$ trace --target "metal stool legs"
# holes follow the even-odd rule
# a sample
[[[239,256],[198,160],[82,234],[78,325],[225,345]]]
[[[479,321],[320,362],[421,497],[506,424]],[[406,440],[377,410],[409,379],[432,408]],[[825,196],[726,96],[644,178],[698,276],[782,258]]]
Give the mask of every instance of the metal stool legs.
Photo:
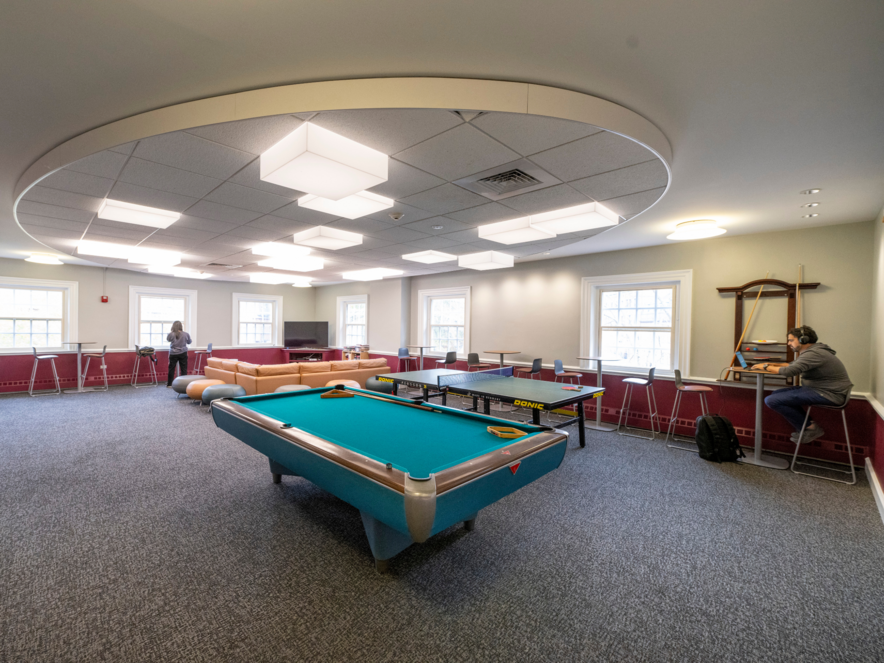
[[[634,384],[627,384],[627,389],[624,395],[624,399],[618,421],[617,431],[619,435],[626,436],[635,437],[640,439],[655,440],[658,433],[662,434],[662,427],[658,419],[656,429],[654,425],[654,420],[658,415],[655,395],[653,389],[653,385],[646,386],[649,408],[649,413],[651,428],[651,436],[633,433],[629,433],[628,419],[631,409],[632,389]],[[623,430],[621,430],[621,420],[623,423]],[[635,428],[634,430],[643,430]]]
[[[158,386],[158,378],[155,366],[149,357],[144,357],[148,363],[149,372],[148,375],[152,377],[153,381],[143,384],[138,384],[137,380],[138,378],[138,373],[142,356],[136,353],[136,358],[132,376],[131,384],[134,388],[153,387]]]
[[[109,387],[108,386],[108,380],[106,370],[106,361],[104,357],[100,358],[102,362],[100,368],[102,369],[104,382],[104,389],[96,388],[94,389],[98,390],[107,391]],[[91,359],[88,355],[86,358],[86,364],[82,376],[82,383],[85,385],[86,378]]]
[[[797,460],[798,453],[803,436],[809,420],[811,411],[813,406],[809,406],[807,410],[806,416],[797,442],[790,469],[793,473],[825,480],[851,485],[856,484],[856,471],[853,463],[852,452],[847,425],[845,412],[843,408],[837,408],[841,410],[848,453],[850,467],[849,471],[826,466]],[[796,470],[796,466],[814,467],[832,472],[852,475],[850,481],[824,476],[818,474]]]
[[[671,416],[665,440],[667,443],[667,447],[675,449],[698,453],[698,448],[687,448],[668,443],[670,434],[672,433],[673,442],[679,441],[675,432],[675,424],[681,404],[681,398],[685,392],[679,389],[676,394],[672,416]],[[704,392],[697,392],[700,400],[701,414],[704,416],[708,414],[708,405]],[[693,444],[693,440],[684,440],[684,442]]]
[[[53,357],[49,359],[56,386],[56,390],[43,390],[36,392],[34,390],[35,379],[40,359],[39,357],[35,356],[28,392],[31,397],[46,395],[60,395],[61,393],[60,384]]]

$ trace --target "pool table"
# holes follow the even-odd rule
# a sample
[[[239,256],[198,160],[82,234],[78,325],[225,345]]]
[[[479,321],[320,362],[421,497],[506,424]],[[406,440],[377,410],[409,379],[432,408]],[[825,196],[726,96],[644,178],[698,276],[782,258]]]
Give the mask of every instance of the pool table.
[[[461,521],[470,531],[480,510],[559,467],[566,450],[568,436],[551,428],[501,419],[354,388],[344,388],[352,397],[322,398],[332,387],[214,400],[212,411],[215,425],[268,457],[273,481],[278,483],[283,475],[301,476],[359,509],[367,538],[379,572],[387,569],[389,560],[414,542],[422,543],[431,536]],[[498,437],[488,431],[489,425],[515,428],[521,436],[511,439]]]

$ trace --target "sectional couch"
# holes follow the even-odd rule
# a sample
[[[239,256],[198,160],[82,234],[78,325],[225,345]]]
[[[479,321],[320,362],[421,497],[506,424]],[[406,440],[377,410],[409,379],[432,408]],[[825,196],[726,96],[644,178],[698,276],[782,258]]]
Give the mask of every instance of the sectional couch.
[[[312,387],[323,387],[329,382],[336,379],[357,381],[364,388],[367,378],[392,372],[385,358],[363,360],[318,362],[303,362],[284,364],[260,365],[224,358],[209,358],[205,373],[206,379],[215,379],[242,386],[248,395],[271,393],[282,385],[303,384]]]

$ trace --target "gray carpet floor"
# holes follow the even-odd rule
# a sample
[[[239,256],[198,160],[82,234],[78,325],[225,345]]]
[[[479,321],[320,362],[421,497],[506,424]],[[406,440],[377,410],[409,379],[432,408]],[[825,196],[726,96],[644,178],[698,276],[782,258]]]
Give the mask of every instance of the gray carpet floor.
[[[473,533],[456,526],[394,558],[390,574],[376,574],[357,510],[301,479],[285,476],[281,485],[272,485],[266,458],[215,427],[209,414],[167,390],[120,387],[105,393],[36,398],[0,397],[0,661],[882,661],[884,649],[884,529],[863,472],[852,487],[749,466],[712,464],[657,443],[587,431],[587,448],[578,448],[575,429],[562,468],[482,511]]]

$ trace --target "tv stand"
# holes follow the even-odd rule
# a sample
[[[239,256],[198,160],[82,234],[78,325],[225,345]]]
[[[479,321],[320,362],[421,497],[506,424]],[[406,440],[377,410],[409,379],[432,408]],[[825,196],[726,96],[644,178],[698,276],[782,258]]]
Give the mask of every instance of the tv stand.
[[[331,348],[284,348],[283,352],[287,358],[288,363],[304,362],[311,361],[330,361],[334,359],[335,350]]]

